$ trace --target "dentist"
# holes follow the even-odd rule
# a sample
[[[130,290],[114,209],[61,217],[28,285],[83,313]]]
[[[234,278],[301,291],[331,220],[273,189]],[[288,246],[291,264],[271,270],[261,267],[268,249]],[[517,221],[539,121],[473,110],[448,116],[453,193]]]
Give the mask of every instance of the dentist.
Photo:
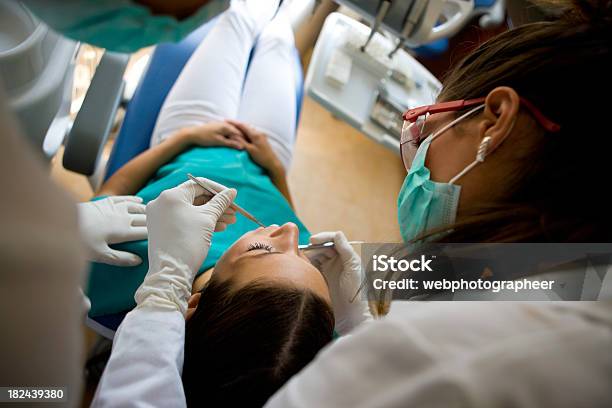
[[[184,313],[194,273],[205,257],[213,229],[223,230],[227,224],[235,221],[235,215],[227,207],[235,195],[235,190],[226,190],[204,205],[194,206],[203,202],[201,188],[187,183],[163,194],[149,205],[148,221],[143,204],[138,197],[115,197],[76,205],[48,179],[47,171],[19,131],[0,97],[0,125],[3,131],[0,137],[0,183],[4,198],[0,202],[0,258],[4,264],[0,276],[0,319],[4,332],[0,357],[4,363],[0,375],[0,383],[10,386],[65,386],[68,406],[77,406],[80,402],[82,370],[82,319],[86,312],[79,289],[85,281],[86,260],[127,266],[140,264],[142,260],[133,254],[112,249],[111,244],[146,238],[149,225],[150,271],[138,293],[138,308],[127,317],[123,325],[143,335],[138,329],[145,326],[145,332],[150,334],[155,327],[154,322],[171,332],[184,330]],[[154,344],[148,349],[140,345],[137,349],[143,362],[154,362],[156,357],[179,358],[175,356],[155,354],[159,346]],[[156,340],[168,345],[182,356],[183,342],[165,334]],[[120,345],[126,336],[120,330],[116,338]],[[146,377],[153,371],[144,371],[138,378]],[[115,356],[109,366],[114,367]]]
[[[96,407],[133,406],[183,406],[185,399],[181,379],[185,333],[185,316],[194,278],[210,247],[213,232],[225,230],[226,226],[236,221],[235,214],[229,207],[236,195],[236,190],[224,189],[203,205],[195,205],[196,202],[209,199],[204,189],[191,180],[179,186],[163,192],[158,198],[147,205],[149,240],[149,269],[143,282],[135,294],[136,308],[126,315],[114,338],[111,356],[99,384],[92,406]],[[206,179],[200,178],[202,182],[213,183]],[[214,183],[215,188],[223,187]]]

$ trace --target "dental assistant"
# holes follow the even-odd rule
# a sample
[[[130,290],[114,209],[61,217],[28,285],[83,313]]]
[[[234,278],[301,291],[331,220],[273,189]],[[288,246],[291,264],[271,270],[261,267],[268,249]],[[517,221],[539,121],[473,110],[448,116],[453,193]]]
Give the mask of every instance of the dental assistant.
[[[82,365],[82,317],[87,313],[80,288],[84,282],[85,260],[128,266],[137,265],[143,261],[137,256],[110,248],[111,244],[144,239],[147,235],[145,208],[138,197],[128,196],[108,198],[94,202],[75,204],[49,180],[47,171],[19,131],[6,106],[0,89],[0,186],[4,194],[0,206],[0,244],[3,267],[0,288],[0,310],[3,329],[2,355],[3,369],[0,375],[0,383],[15,386],[54,385],[65,386],[69,403],[75,404],[79,402]]]
[[[14,385],[51,384],[59,383],[68,386],[70,396],[80,396],[79,380],[82,318],[86,312],[83,308],[83,295],[78,292],[84,280],[85,260],[132,267],[142,262],[138,256],[110,248],[112,244],[144,239],[147,235],[145,207],[140,198],[133,196],[114,197],[76,205],[50,181],[46,171],[27,143],[7,109],[2,89],[0,89],[0,188],[3,192],[0,214],[0,238],[2,251],[3,269],[0,299],[4,331],[2,353],[2,359],[10,372],[2,372],[1,384]],[[14,307],[22,303],[23,296],[36,293],[23,307]],[[46,346],[55,346],[57,353],[49,354]],[[52,310],[61,310],[55,318],[49,315]],[[44,337],[45,345],[39,342]]]
[[[205,259],[210,247],[213,231],[223,231],[228,224],[235,222],[235,215],[229,207],[236,195],[236,190],[226,188],[203,205],[193,205],[196,201],[208,197],[204,189],[191,180],[165,192],[147,205],[149,241],[149,269],[143,282],[135,294],[136,308],[127,314],[114,337],[112,353],[99,384],[92,406],[97,407],[110,406],[182,406],[185,400],[181,379],[185,333],[185,318],[193,282],[199,267]],[[211,184],[210,180],[199,178],[202,182]],[[224,187],[214,184],[214,188]]]

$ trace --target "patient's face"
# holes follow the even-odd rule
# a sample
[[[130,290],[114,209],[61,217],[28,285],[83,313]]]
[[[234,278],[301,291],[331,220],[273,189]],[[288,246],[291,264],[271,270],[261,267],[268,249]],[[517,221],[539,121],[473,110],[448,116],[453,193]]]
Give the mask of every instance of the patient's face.
[[[298,227],[292,223],[287,223],[281,226],[262,227],[245,234],[228,249],[216,264],[212,279],[232,279],[232,283],[239,288],[255,280],[268,280],[273,283],[286,284],[309,289],[323,298],[330,301],[329,291],[325,279],[321,274],[298,249],[298,240],[299,234]]]

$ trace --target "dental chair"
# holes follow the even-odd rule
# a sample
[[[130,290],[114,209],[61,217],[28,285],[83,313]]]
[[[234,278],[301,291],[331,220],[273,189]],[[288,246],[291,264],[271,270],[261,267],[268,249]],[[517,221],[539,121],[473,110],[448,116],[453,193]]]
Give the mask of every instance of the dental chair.
[[[0,0],[0,82],[8,101],[9,106],[17,118],[23,132],[42,157],[50,158],[55,154],[63,142],[69,118],[75,55],[78,48],[78,44],[57,34],[41,23],[20,3],[7,0]]]
[[[103,178],[107,179],[126,163],[149,147],[151,136],[159,113],[165,98],[187,62],[198,45],[214,25],[217,20],[212,20],[201,27],[178,44],[162,44],[158,45],[152,55],[147,69],[126,108],[125,116],[104,171]],[[88,326],[104,337],[111,338],[124,317],[124,313],[88,318]],[[295,69],[299,84],[296,95],[297,117],[296,126],[299,120],[303,95],[303,74],[300,60],[296,49],[295,54]]]
[[[64,167],[82,174],[91,175],[98,166],[103,148],[115,120],[117,109],[121,103],[124,88],[123,75],[129,59],[129,55],[106,52],[99,63],[80,110],[73,116],[71,112],[73,81],[77,56],[80,47],[79,43],[59,35],[44,24],[21,3],[13,0],[0,0],[0,79],[10,107],[16,117],[24,135],[42,159],[49,162],[64,145]]]

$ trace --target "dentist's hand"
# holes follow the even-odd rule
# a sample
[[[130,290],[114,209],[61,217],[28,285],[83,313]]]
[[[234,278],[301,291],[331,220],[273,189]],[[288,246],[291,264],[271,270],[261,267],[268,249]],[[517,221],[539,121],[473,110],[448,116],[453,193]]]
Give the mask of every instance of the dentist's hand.
[[[363,322],[372,318],[368,308],[367,302],[361,300],[360,295],[355,297],[363,279],[361,267],[361,260],[358,254],[353,250],[343,232],[324,232],[311,236],[310,240],[313,245],[333,241],[334,247],[311,251],[312,255],[307,253],[310,260],[325,276],[328,284],[336,322],[336,331],[340,334],[345,334]]]
[[[179,186],[165,191],[156,199],[148,203],[147,208],[149,239],[148,249],[149,269],[145,278],[135,295],[137,307],[151,307],[168,310],[178,310],[185,314],[195,275],[206,257],[210,247],[213,232],[225,229],[226,225],[236,222],[235,214],[229,207],[236,195],[236,190],[225,188],[211,199],[207,192],[193,181],[187,181]],[[201,181],[210,185],[211,181],[204,178],[197,178]],[[195,204],[206,201],[202,206]],[[222,185],[214,183],[217,188]]]
[[[145,207],[142,203],[142,199],[135,196],[117,196],[91,202],[78,203],[79,225],[82,236],[88,249],[89,260],[119,266],[136,266],[143,262],[141,258],[134,254],[109,248],[109,245],[124,242],[147,239]]]

